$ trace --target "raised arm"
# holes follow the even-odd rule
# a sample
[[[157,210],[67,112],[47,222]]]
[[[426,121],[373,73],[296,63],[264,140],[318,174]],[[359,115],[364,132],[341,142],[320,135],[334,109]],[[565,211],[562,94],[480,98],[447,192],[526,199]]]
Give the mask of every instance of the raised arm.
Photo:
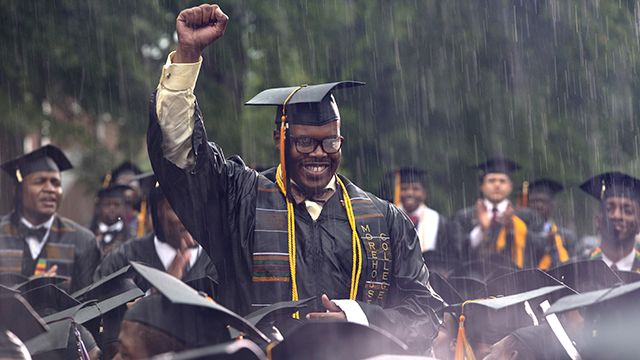
[[[150,108],[150,122],[147,137],[148,151],[152,166],[161,186],[171,205],[186,228],[215,261],[233,251],[226,240],[230,239],[229,226],[235,221],[236,207],[246,195],[253,192],[256,174],[245,167],[241,160],[226,160],[220,146],[208,142],[201,114],[194,94],[194,90],[201,63],[201,56],[203,49],[223,35],[228,18],[217,5],[202,5],[181,12],[177,18],[176,25],[179,42],[177,50],[168,56],[156,93],[152,96]]]

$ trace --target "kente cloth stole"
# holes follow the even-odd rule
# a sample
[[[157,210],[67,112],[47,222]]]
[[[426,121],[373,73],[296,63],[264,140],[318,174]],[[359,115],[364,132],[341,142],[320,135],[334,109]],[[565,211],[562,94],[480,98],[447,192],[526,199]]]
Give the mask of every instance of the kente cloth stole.
[[[275,183],[259,174],[257,189],[256,216],[254,235],[254,244],[252,256],[252,288],[253,292],[252,307],[255,309],[282,301],[289,301],[291,296],[291,278],[288,251],[287,222],[287,211],[285,199]],[[383,214],[375,206],[367,193],[357,187],[345,178],[341,177],[350,196],[361,246],[367,259],[363,259],[362,275],[360,281],[358,300],[383,306],[389,289],[392,269],[392,249],[386,220]],[[303,282],[304,278],[299,278],[297,282]],[[350,243],[350,237],[343,240]]]

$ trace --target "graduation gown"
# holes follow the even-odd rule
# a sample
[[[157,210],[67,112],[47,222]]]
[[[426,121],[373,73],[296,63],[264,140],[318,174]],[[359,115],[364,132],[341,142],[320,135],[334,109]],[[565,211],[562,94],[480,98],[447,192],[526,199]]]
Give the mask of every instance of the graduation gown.
[[[252,255],[257,236],[255,232],[258,173],[246,167],[238,156],[226,159],[220,146],[208,142],[199,110],[195,113],[192,145],[196,160],[195,169],[182,170],[164,158],[162,151],[162,133],[155,114],[155,101],[152,97],[148,141],[148,149],[153,169],[172,207],[190,233],[197,239],[213,260],[218,271],[220,284],[219,299],[221,303],[243,316],[252,310]],[[437,331],[438,323],[433,309],[441,306],[441,300],[434,296],[428,282],[428,272],[422,259],[417,235],[411,221],[396,207],[369,194],[389,226],[393,260],[393,267],[389,281],[390,285],[385,307],[358,301],[370,324],[386,329],[418,352],[426,350]],[[303,203],[295,206],[297,284],[300,299],[326,293],[331,299],[348,299],[352,265],[351,232],[345,211],[341,204],[341,192],[339,188],[325,204],[317,221],[312,220]],[[325,311],[318,299],[307,311]],[[358,300],[362,298],[363,286],[359,286]],[[288,301],[292,298],[283,298],[278,301]]]
[[[13,213],[0,217],[0,250],[5,254],[9,251],[16,253],[21,252],[21,273],[26,276],[33,276],[39,261],[46,262],[46,270],[54,264],[58,265],[57,275],[64,276],[69,276],[71,280],[69,292],[73,292],[92,283],[92,276],[100,260],[100,253],[94,235],[87,229],[68,219],[55,215],[46,243],[37,258],[33,260],[28,244],[16,223],[20,217]]]
[[[104,258],[97,270],[95,276],[96,280],[106,276],[116,271],[129,264],[130,261],[137,261],[159,270],[166,271],[157,253],[154,243],[155,233],[150,233],[141,238],[132,240],[124,244]],[[217,281],[217,273],[215,267],[206,253],[202,252],[194,264],[184,276],[183,281],[187,282],[208,276]],[[134,280],[139,287],[145,291],[149,289],[150,285],[140,277],[135,276]]]
[[[453,220],[453,228],[457,251],[461,256],[461,260],[466,261],[480,260],[482,256],[479,250],[483,247],[482,243],[475,248],[471,247],[470,234],[478,224],[475,218],[475,207],[472,206],[458,211]],[[525,208],[520,208],[515,210],[514,214],[520,218],[526,224],[527,228],[526,244],[524,252],[524,268],[536,267],[544,251],[545,239],[541,234],[542,226],[542,220],[532,211]],[[511,259],[511,248],[514,244],[514,235],[512,231],[506,232],[506,246],[501,253]],[[502,226],[493,226],[488,233],[489,238],[482,241],[490,241],[493,247],[496,242]]]

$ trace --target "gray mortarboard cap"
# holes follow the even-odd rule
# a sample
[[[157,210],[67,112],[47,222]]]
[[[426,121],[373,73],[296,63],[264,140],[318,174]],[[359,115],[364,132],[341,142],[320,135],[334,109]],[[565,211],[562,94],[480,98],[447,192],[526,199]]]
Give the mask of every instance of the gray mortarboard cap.
[[[585,260],[583,261],[571,262],[560,265],[547,271],[547,273],[570,288],[580,293],[590,291],[611,287],[623,281],[601,260]]]
[[[0,296],[3,296],[17,294],[21,293],[19,291],[7,286],[0,284]]]
[[[584,321],[582,328],[582,337],[578,343],[578,349],[583,358],[594,359],[628,359],[637,358],[640,353],[640,344],[637,335],[640,331],[640,281],[629,284],[565,297],[559,300],[548,309],[547,314],[559,313],[579,309]]]
[[[266,360],[267,358],[262,350],[254,343],[248,340],[243,339],[234,341],[187,351],[171,354],[164,354],[153,357],[152,360]]]
[[[332,121],[339,119],[340,117],[337,105],[331,93],[335,90],[365,85],[365,83],[356,81],[342,81],[329,83],[313,85],[303,85],[299,87],[288,87],[267,89],[261,92],[245,103],[245,105],[254,106],[278,106],[275,122],[280,124],[283,113],[287,116],[287,121],[291,124],[312,125],[319,126]]]
[[[552,196],[564,190],[564,186],[558,182],[551,179],[545,178],[540,178],[528,183],[528,189],[529,193],[538,192],[543,192],[551,194]]]
[[[217,288],[219,284],[217,280],[210,276],[207,275],[202,277],[194,279],[184,281],[187,285],[199,292],[203,293],[210,297],[215,299],[216,297]]]
[[[579,186],[586,193],[599,200],[603,200],[608,197],[613,196],[619,196],[628,197],[640,202],[640,180],[630,175],[619,172],[607,172],[595,176],[589,179]]]
[[[83,345],[87,352],[91,350],[97,345],[93,336],[84,326],[78,324],[74,324],[71,319],[64,319],[49,324],[49,331],[36,337],[31,339],[25,343],[34,360],[62,360],[79,358],[78,353],[78,344],[75,329],[77,328]]]
[[[132,267],[157,290],[159,294],[143,298],[127,311],[124,319],[142,323],[169,334],[191,346],[198,346],[205,345],[207,341],[213,339],[217,341],[225,337],[229,340],[229,333],[225,328],[229,326],[244,333],[257,341],[270,342],[267,337],[246,320],[209,298],[204,297],[196,291],[178,279],[162,271],[135,262],[131,262]]]
[[[55,146],[51,145],[46,145],[27,154],[22,155],[14,159],[8,161],[0,165],[3,170],[17,182],[21,183],[26,176],[34,172],[41,171],[52,171],[61,172],[73,168],[69,160],[61,150]]]
[[[561,282],[544,272],[538,269],[527,269],[503,275],[487,282],[488,295],[493,296],[503,295],[501,296],[511,295],[528,291],[547,286],[563,285]]]
[[[48,284],[38,288],[32,289],[21,294],[24,299],[29,303],[38,314],[43,317],[71,308],[80,304],[81,303],[53,284]]]
[[[48,329],[45,323],[30,305],[20,295],[15,294],[0,297],[0,329],[5,329],[10,331],[17,336],[20,340],[25,341],[45,332]]]
[[[489,173],[502,173],[510,175],[520,169],[522,167],[514,161],[503,157],[493,157],[488,159],[484,162],[476,165],[475,168],[480,171],[483,175]]]
[[[364,359],[375,355],[390,354],[403,355],[407,354],[407,346],[399,340],[382,330],[371,326],[367,327],[359,324],[346,322],[318,322],[308,321],[296,328],[281,342],[275,345],[271,351],[271,359],[277,360],[284,359],[304,358],[309,360],[322,359]]]
[[[71,296],[81,301],[87,301],[94,300],[100,302],[108,302],[108,305],[118,303],[122,304],[121,301],[125,301],[125,303],[145,294],[135,284],[131,278],[133,274],[130,264],[102,278],[88,286],[73,293]]]
[[[522,345],[524,349],[528,350],[530,355],[535,355],[536,358],[547,359],[568,360],[570,358],[563,348],[561,344],[555,336],[548,324],[542,324],[538,326],[531,326],[518,329],[513,332],[510,335],[518,341]],[[525,354],[517,354],[521,356]]]
[[[258,326],[267,322],[273,321],[279,317],[287,316],[288,317],[306,307],[314,301],[316,296],[296,301],[285,301],[276,303],[262,308],[249,314],[244,317],[248,322],[255,326]]]
[[[31,359],[31,357],[26,347],[22,341],[10,331],[5,329],[0,329],[0,359],[24,360]]]

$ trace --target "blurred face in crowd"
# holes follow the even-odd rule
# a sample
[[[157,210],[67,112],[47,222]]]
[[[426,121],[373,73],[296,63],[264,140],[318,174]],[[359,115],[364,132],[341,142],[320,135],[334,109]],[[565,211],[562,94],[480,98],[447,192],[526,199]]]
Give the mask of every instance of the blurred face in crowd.
[[[22,215],[30,222],[35,225],[41,224],[54,215],[57,210],[61,200],[63,191],[62,189],[60,172],[54,171],[36,171],[24,177],[22,184],[22,195],[21,199],[22,207]]]
[[[457,327],[457,323],[454,317],[449,313],[444,313],[443,320],[436,337],[433,341],[432,348],[434,357],[438,359],[447,360],[454,359],[455,351]]]
[[[304,138],[310,138],[321,142],[325,139],[330,138],[335,138],[340,136],[340,121],[336,120],[320,126],[303,125],[295,124],[290,125],[290,134],[292,142],[290,149],[290,155],[288,168],[290,172],[289,176],[303,191],[313,193],[321,190],[328,185],[331,180],[336,173],[340,163],[341,157],[341,150],[334,153],[328,153],[324,150],[322,145],[318,144],[312,152],[306,154],[298,150],[302,146],[302,142],[296,146],[293,142],[297,138],[300,142]]]
[[[422,184],[418,182],[413,182],[409,183],[402,183],[401,186],[400,198],[403,208],[409,213],[414,212],[420,205],[426,201],[426,191]]]
[[[603,241],[612,241],[616,243],[634,243],[636,235],[640,232],[640,203],[632,198],[621,196],[609,196],[603,201],[601,211],[601,216],[599,228],[603,236]]]
[[[528,204],[529,208],[534,210],[542,217],[546,220],[551,218],[553,206],[553,200],[552,195],[547,192],[541,191],[531,192],[529,195]]]
[[[484,175],[480,188],[484,198],[495,204],[496,204],[506,199],[510,194],[512,190],[512,182],[508,175],[503,173],[488,173]]]
[[[158,201],[158,216],[164,237],[163,241],[167,243],[176,249],[183,249],[197,247],[197,243],[181,222],[169,203],[164,197]]]
[[[126,201],[129,206],[133,206],[140,200],[142,192],[141,190],[139,181],[135,180],[131,180],[137,175],[133,172],[129,171],[125,171],[120,174],[114,182],[119,185],[126,185],[130,187],[130,189],[125,190]]]
[[[104,197],[98,200],[98,204],[99,220],[107,225],[111,225],[115,223],[121,219],[124,215],[126,208],[126,203],[124,197]]]

